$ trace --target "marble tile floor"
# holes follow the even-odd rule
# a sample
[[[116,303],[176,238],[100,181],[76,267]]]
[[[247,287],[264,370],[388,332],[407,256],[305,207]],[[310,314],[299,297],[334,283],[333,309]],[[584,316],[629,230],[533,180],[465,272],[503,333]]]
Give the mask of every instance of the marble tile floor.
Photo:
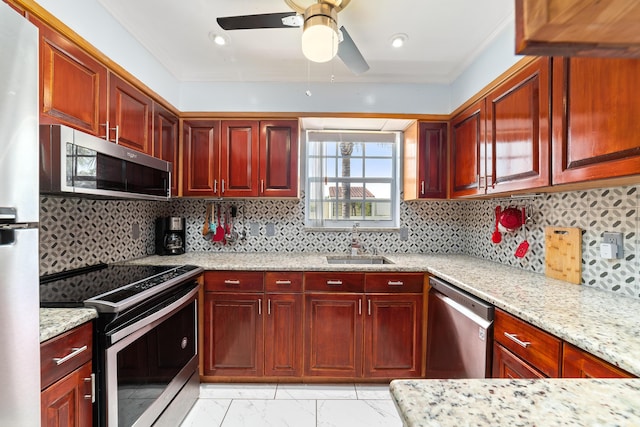
[[[183,427],[350,427],[402,427],[402,423],[389,393],[389,385],[377,384],[201,384],[200,389],[200,397],[181,425]]]

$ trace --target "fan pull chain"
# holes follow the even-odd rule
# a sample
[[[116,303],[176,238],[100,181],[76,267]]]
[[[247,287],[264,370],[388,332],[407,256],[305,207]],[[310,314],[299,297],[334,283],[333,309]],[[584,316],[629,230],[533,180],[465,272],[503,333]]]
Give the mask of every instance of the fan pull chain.
[[[312,93],[310,89],[310,62],[311,61],[307,60],[307,90],[305,91],[305,95],[309,97],[312,96]]]

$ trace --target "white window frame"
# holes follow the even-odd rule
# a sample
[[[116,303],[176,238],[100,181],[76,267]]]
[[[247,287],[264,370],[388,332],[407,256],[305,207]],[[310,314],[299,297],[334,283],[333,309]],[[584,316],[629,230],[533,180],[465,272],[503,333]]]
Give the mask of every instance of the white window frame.
[[[324,231],[341,231],[350,229],[357,224],[360,229],[373,229],[381,231],[398,231],[400,222],[401,170],[402,132],[331,130],[305,130],[305,136],[306,146],[305,151],[304,166],[306,171],[305,196],[305,228],[311,230],[317,229]],[[390,212],[391,220],[368,220],[361,217],[346,219],[325,219],[321,212],[315,217],[320,219],[311,219],[311,202],[316,202],[315,206],[321,210],[324,206],[324,199],[312,194],[311,185],[314,183],[327,182],[324,176],[310,176],[310,159],[314,156],[322,163],[323,157],[317,153],[311,153],[312,141],[316,142],[320,139],[325,138],[329,139],[333,137],[337,138],[331,142],[347,141],[384,142],[391,142],[393,147],[392,152],[392,171],[391,178],[367,178],[363,159],[363,165],[364,177],[339,178],[328,178],[340,182],[371,183],[391,183]],[[325,169],[320,166],[317,170],[323,171]],[[321,136],[313,137],[317,134],[326,134]],[[368,157],[364,151],[364,160]]]

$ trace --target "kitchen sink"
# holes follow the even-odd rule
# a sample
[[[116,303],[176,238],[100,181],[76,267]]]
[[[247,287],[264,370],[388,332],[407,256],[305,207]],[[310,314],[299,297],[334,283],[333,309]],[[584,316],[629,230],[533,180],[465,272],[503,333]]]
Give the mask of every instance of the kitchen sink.
[[[387,258],[382,256],[375,256],[359,255],[355,256],[341,255],[334,256],[326,256],[328,264],[372,264],[376,265],[381,264],[395,264]]]

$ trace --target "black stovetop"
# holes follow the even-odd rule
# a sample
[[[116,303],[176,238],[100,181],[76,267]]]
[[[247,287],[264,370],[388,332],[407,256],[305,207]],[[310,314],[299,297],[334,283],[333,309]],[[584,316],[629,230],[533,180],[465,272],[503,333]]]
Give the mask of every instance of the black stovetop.
[[[83,307],[86,300],[110,292],[101,298],[108,301],[115,302],[125,299],[178,275],[185,269],[189,269],[192,266],[157,266],[100,264],[40,277],[40,307]],[[117,289],[121,289],[115,292],[111,292]]]

